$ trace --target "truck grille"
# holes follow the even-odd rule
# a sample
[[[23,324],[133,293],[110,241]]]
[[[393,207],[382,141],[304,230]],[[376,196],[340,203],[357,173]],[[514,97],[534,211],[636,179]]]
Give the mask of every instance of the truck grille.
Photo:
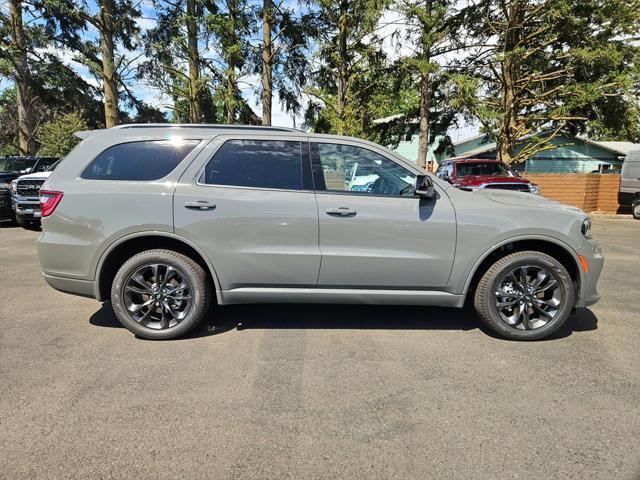
[[[35,197],[39,196],[39,191],[43,184],[45,180],[18,180],[16,187],[16,191],[17,195],[25,197]]]
[[[496,183],[492,184],[487,184],[484,188],[497,189],[510,190],[530,192],[530,188],[529,188],[528,184],[514,183]]]

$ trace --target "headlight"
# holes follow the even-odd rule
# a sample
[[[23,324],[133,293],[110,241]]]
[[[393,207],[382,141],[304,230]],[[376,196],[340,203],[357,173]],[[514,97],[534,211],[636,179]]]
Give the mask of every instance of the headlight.
[[[590,218],[585,218],[582,223],[581,227],[581,231],[584,237],[587,238],[591,238],[591,225],[592,223]]]
[[[0,183],[0,190],[9,190],[11,186],[11,184],[7,182],[8,183]]]
[[[529,184],[530,192],[530,193],[534,194],[538,194],[539,192],[539,186],[535,184]]]

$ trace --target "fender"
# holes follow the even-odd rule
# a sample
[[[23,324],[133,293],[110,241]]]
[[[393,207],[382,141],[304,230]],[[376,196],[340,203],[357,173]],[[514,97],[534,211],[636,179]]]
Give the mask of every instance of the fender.
[[[184,237],[176,234],[164,231],[148,230],[128,234],[111,243],[108,248],[104,250],[97,264],[95,273],[94,294],[96,299],[100,298],[100,274],[105,260],[115,248],[129,240],[136,238],[147,236],[160,236],[170,238],[182,242],[195,250],[204,260],[212,276],[214,283],[216,293],[216,297],[218,304],[222,304],[221,285],[218,275],[209,258],[196,244]]]
[[[463,294],[466,295],[475,274],[482,263],[490,254],[507,244],[520,241],[533,240],[546,241],[550,243],[553,243],[567,251],[571,256],[576,264],[580,279],[580,286],[585,282],[585,275],[582,269],[579,267],[580,263],[576,251],[568,244],[553,237],[541,235],[523,235],[504,239],[496,244],[483,253],[483,255],[476,260],[468,275],[464,285]]]

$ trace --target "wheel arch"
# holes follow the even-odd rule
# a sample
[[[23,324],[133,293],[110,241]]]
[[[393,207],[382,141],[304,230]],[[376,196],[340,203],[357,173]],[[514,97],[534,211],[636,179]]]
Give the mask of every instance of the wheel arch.
[[[100,301],[104,301],[109,298],[111,285],[118,269],[127,259],[136,254],[146,250],[161,248],[176,251],[189,257],[201,266],[209,276],[215,286],[217,302],[221,304],[221,291],[219,278],[211,262],[201,249],[185,238],[168,232],[154,231],[134,233],[121,238],[110,245],[102,254],[96,268],[95,277],[95,297]]]
[[[474,291],[481,277],[492,264],[499,259],[514,252],[528,250],[539,251],[551,256],[560,262],[568,271],[573,281],[576,288],[576,302],[578,302],[581,292],[581,286],[584,282],[583,273],[580,267],[580,262],[576,252],[567,244],[554,238],[541,236],[535,236],[531,237],[519,237],[506,239],[486,251],[475,263],[465,282],[463,293],[466,295]]]

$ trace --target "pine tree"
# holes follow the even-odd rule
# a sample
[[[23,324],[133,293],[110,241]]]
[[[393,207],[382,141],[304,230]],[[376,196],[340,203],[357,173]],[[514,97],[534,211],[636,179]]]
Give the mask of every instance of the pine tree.
[[[141,14],[138,5],[131,0],[98,0],[91,4],[86,1],[62,0],[41,0],[41,6],[51,24],[55,24],[59,32],[57,39],[64,46],[77,52],[77,59],[88,67],[94,75],[102,80],[105,124],[107,129],[120,123],[120,111],[119,106],[120,88],[124,89],[128,95],[132,96],[123,80],[121,72],[128,67],[127,58],[116,53],[118,45],[129,51],[135,48],[135,40],[139,33],[137,21]],[[87,38],[85,32],[92,28],[99,36],[99,46]]]
[[[318,9],[318,39],[319,43],[317,65],[313,70],[312,75],[315,81],[313,86],[305,89],[306,93],[314,99],[308,107],[306,115],[307,121],[316,131],[325,131],[345,135],[366,136],[371,122],[371,100],[380,86],[387,66],[385,54],[382,52],[380,39],[375,35],[375,28],[385,5],[384,0],[319,0],[317,5]]]
[[[308,60],[310,56],[309,46],[310,40],[317,35],[317,24],[315,15],[311,13],[297,14],[293,7],[286,6],[284,1],[263,0],[262,9],[257,12],[261,23],[262,37],[255,50],[254,61],[255,66],[254,71],[261,75],[261,87],[259,91],[262,105],[262,125],[272,125],[272,107],[274,91],[285,107],[285,111],[295,114],[299,113],[301,106],[300,97],[301,91],[306,83],[310,64]]]
[[[239,88],[239,80],[249,72],[250,64],[247,60],[250,56],[250,37],[256,30],[255,15],[247,0],[218,0],[207,4],[208,10],[205,19],[207,27],[213,34],[213,41],[211,45],[214,52],[207,63],[211,75],[218,79],[217,94],[224,105],[226,123],[232,124],[239,120],[254,123],[257,119],[242,97]]]
[[[462,49],[465,43],[457,28],[459,21],[454,6],[456,2],[449,0],[399,0],[391,6],[400,20],[396,20],[392,23],[399,26],[394,36],[402,50],[411,52],[398,59],[393,75],[402,77],[396,84],[400,88],[417,92],[416,102],[392,113],[403,114],[396,121],[386,125],[387,130],[393,131],[394,123],[403,126],[416,120],[418,124],[419,138],[417,164],[426,168],[428,147],[438,139],[440,140],[439,148],[445,148],[449,140],[445,133],[456,118],[446,102],[447,75],[443,66],[446,62],[445,56]]]
[[[8,0],[9,13],[8,18],[1,12],[2,25],[3,51],[6,47],[6,52],[1,55],[7,57],[13,69],[13,76],[16,86],[16,95],[18,124],[18,144],[20,153],[24,155],[34,155],[36,150],[35,133],[36,127],[33,108],[35,100],[30,70],[28,62],[28,41],[23,22],[23,4],[21,0]]]
[[[598,63],[605,65],[612,51],[611,42],[624,42],[624,38],[615,39],[626,29],[631,34],[630,22],[622,18],[623,28],[611,27],[621,17],[636,17],[635,29],[637,35],[637,1],[616,2],[616,9],[608,11],[609,19],[597,12],[606,3],[597,0],[576,3],[565,0],[483,0],[465,9],[465,25],[481,46],[460,62],[466,63],[470,70],[456,76],[456,93],[452,104],[480,122],[485,133],[497,143],[498,158],[507,163],[521,162],[541,151],[557,148],[552,141],[559,133],[589,131],[589,116],[596,120],[591,125],[601,123],[602,105],[619,103],[632,89],[633,74],[623,61],[618,62],[618,72],[612,73],[607,67],[594,70],[591,66]]]

